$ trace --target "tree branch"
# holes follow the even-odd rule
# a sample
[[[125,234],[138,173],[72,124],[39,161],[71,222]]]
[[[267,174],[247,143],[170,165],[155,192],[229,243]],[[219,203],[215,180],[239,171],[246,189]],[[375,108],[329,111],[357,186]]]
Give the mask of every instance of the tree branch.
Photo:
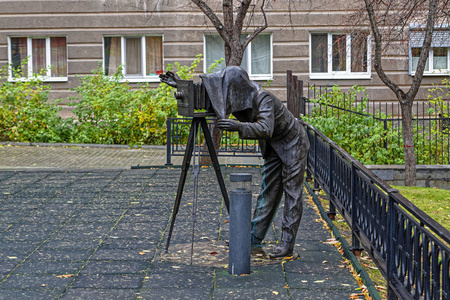
[[[423,43],[422,48],[417,67],[413,81],[410,89],[407,94],[409,99],[413,99],[419,90],[426,64],[426,60],[428,59],[429,50],[430,50],[435,23],[436,14],[437,0],[431,0],[429,6],[424,42]]]
[[[217,31],[225,42],[225,43],[230,44],[231,38],[229,34],[225,29],[224,31],[224,27],[222,23],[218,18],[217,16],[209,6],[202,0],[190,0],[199,7],[202,11],[210,20],[213,24]]]
[[[389,78],[385,73],[381,65],[382,43],[382,36],[379,30],[378,24],[377,24],[375,12],[373,6],[373,2],[370,0],[364,0],[369,19],[374,37],[375,43],[374,67],[379,77],[383,82],[387,86],[394,92],[399,100],[404,98],[405,94],[402,89]]]
[[[233,0],[223,0],[223,14],[225,29],[230,36],[232,35],[233,29],[233,17],[234,19],[233,12]]]
[[[251,2],[253,0],[242,0],[237,13],[236,20],[233,30],[235,34],[237,33],[241,33],[242,31],[244,20]]]
[[[260,27],[259,27],[248,37],[243,45],[244,49],[248,46],[251,41],[260,33],[265,30],[268,26],[268,22],[266,13],[264,9],[265,1],[266,0],[263,0],[260,8],[264,18],[264,25]]]

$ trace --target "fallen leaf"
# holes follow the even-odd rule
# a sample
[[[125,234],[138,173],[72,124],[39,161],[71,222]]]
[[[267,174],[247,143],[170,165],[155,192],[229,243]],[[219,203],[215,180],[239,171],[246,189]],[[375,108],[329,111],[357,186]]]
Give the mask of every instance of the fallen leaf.
[[[328,244],[336,244],[340,242],[336,240],[337,239],[332,238],[330,239],[329,239],[325,242],[323,243]]]
[[[146,255],[146,253],[144,252],[139,252],[139,255]]]
[[[283,288],[289,289],[291,287],[287,286],[283,286]]]
[[[272,292],[274,295],[278,295],[280,293],[276,291],[272,291]]]
[[[65,275],[59,275],[55,277],[57,278],[70,278],[75,276],[72,274],[63,274]]]
[[[215,252],[211,252],[210,255],[214,255],[213,256],[218,254],[218,253],[214,251]]]

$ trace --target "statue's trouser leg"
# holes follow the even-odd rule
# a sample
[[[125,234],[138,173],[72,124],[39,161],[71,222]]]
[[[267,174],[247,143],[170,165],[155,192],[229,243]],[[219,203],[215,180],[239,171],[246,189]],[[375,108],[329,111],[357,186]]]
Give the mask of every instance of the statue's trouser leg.
[[[282,219],[282,231],[280,241],[283,243],[290,244],[293,248],[303,211],[303,202],[302,198],[303,186],[303,182],[306,164],[306,157],[299,162],[294,163],[290,165],[283,165],[283,171],[282,173],[285,196],[285,201]]]
[[[282,197],[283,191],[283,186],[282,175],[283,165],[281,159],[275,154],[265,158],[262,177],[261,191],[257,199],[257,202],[252,222],[252,244],[255,245],[259,244],[264,238],[270,226],[277,209]]]

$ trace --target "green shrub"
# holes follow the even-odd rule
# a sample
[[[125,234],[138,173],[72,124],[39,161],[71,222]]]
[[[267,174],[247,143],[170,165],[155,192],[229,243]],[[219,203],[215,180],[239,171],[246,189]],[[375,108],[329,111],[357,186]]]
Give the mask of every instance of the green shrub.
[[[318,99],[310,100],[315,103],[320,105],[314,107],[311,114],[302,118],[322,132],[346,151],[364,164],[403,164],[403,149],[401,145],[401,138],[398,134],[398,131],[393,129],[391,123],[387,123],[387,129],[385,130],[383,122],[362,114],[368,105],[368,97],[363,87],[359,87],[355,85],[346,93],[341,90],[338,86],[334,86],[331,91],[320,95]],[[331,106],[339,107],[358,112],[358,114],[331,108]],[[382,119],[386,116],[378,112],[377,117]],[[357,96],[362,94],[360,100],[356,102]],[[387,147],[383,147],[386,143]]]
[[[151,88],[149,84],[140,84],[134,89],[125,81],[120,68],[113,76],[106,76],[104,70],[100,67],[93,71],[93,75],[81,77],[79,86],[73,90],[77,92],[77,96],[71,99],[75,101],[71,105],[76,107],[73,111],[75,117],[73,142],[82,143],[123,144],[135,145],[152,144],[166,144],[166,123],[167,118],[177,116],[176,100],[173,95],[175,89],[162,83],[156,88]],[[167,71],[176,68],[178,75],[183,79],[192,79],[195,70],[203,57],[199,55],[190,66],[182,66],[178,63],[167,65]]]
[[[383,120],[392,118],[378,111],[373,117],[364,113],[368,106],[369,100],[364,88],[355,86],[345,93],[336,85],[331,90],[321,94],[318,99],[310,100],[317,105],[312,110],[311,114],[302,118],[306,121],[317,128],[351,155],[364,164],[404,164],[402,130],[400,124],[393,125],[393,122]],[[442,133],[437,122],[431,121],[429,127],[425,128],[414,123],[413,128],[416,158],[416,164],[437,164],[448,163],[448,143],[449,136]],[[358,113],[352,113],[334,108],[337,107],[351,110]],[[361,95],[360,100],[356,101],[358,95]]]
[[[51,87],[44,84],[37,76],[29,78],[25,81],[20,79],[23,75],[17,72],[13,80],[8,80],[9,69],[10,65],[4,65],[0,71],[0,141],[30,142],[64,142],[70,135],[70,124],[62,119],[58,114],[60,110],[56,102],[48,102],[48,96]],[[26,68],[22,67],[22,70]]]

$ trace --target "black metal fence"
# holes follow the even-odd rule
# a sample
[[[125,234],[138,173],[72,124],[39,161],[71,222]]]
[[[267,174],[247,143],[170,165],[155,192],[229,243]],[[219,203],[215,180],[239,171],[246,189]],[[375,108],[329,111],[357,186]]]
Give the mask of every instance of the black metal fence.
[[[172,156],[183,156],[186,149],[187,136],[188,137],[191,124],[192,118],[167,118],[167,158],[166,165],[172,165]],[[257,140],[241,140],[236,132],[223,132],[221,140],[220,147],[217,151],[218,156],[256,157],[260,157],[261,155],[259,146]],[[215,119],[213,118],[208,118],[207,121],[210,131],[213,132],[213,126]],[[206,156],[210,155],[206,151],[202,151],[201,155]]]
[[[337,209],[352,229],[353,239],[353,248],[357,249],[362,245],[372,258],[388,282],[388,299],[450,299],[450,247],[450,232],[435,221],[405,198],[396,190],[389,186],[319,131],[305,123],[311,145],[308,157],[308,173],[314,177],[314,182],[322,188],[330,198],[330,209],[332,213]]]
[[[308,83],[308,97],[297,97],[298,105],[303,115],[312,115],[317,114],[323,116],[332,116],[336,117],[338,121],[345,122],[344,116],[355,117],[368,117],[372,119],[372,122],[378,123],[386,130],[395,131],[396,134],[390,140],[390,142],[384,141],[380,146],[386,149],[394,144],[399,146],[401,150],[403,145],[402,136],[402,128],[401,111],[399,103],[387,102],[370,101],[362,94],[351,99],[346,93],[340,94],[338,101],[332,86],[310,86]],[[450,102],[433,103],[426,101],[414,102],[413,109],[414,139],[416,147],[416,164],[450,164]]]

